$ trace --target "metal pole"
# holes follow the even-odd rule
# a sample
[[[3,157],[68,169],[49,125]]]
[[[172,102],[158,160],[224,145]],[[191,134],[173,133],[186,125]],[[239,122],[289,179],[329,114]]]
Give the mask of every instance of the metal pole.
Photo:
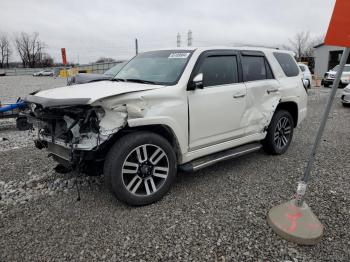
[[[65,65],[65,66],[66,80],[67,86],[69,82],[68,75],[67,65]]]
[[[138,40],[136,37],[135,42],[135,51],[136,55],[138,55],[138,51],[139,53],[138,48]]]
[[[181,36],[179,32],[177,35],[177,47],[181,47]]]
[[[296,205],[300,207],[303,205],[306,190],[308,181],[309,183],[310,174],[313,164],[315,160],[316,153],[321,140],[331,107],[339,85],[344,68],[350,53],[350,48],[345,48],[344,52],[343,52],[335,80],[334,80],[330,95],[329,95],[326,106],[324,110],[320,125],[310,154],[309,159],[302,181],[299,183],[297,193],[296,201]]]

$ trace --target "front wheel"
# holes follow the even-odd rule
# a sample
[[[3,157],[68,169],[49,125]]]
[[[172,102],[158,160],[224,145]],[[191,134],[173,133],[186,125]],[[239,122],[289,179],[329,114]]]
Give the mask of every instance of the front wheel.
[[[175,179],[177,170],[176,157],[173,148],[166,139],[154,133],[148,132],[136,132],[127,135],[118,140],[111,149],[107,156],[104,167],[104,174],[107,185],[118,199],[128,204],[137,206],[150,204],[161,199],[169,190]]]
[[[275,112],[275,113],[267,130],[267,135],[263,142],[263,148],[268,154],[278,155],[282,154],[286,152],[292,140],[294,127],[294,123],[293,119],[291,115],[288,111],[284,110],[279,110]]]

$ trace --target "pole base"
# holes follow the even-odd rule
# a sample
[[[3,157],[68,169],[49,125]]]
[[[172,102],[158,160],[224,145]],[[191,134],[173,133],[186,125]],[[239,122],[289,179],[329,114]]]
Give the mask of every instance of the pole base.
[[[304,201],[303,207],[297,207],[294,200],[288,202],[272,208],[268,214],[267,220],[269,225],[273,230],[277,234],[283,238],[289,241],[294,242],[301,245],[312,245],[316,244],[321,241],[323,235],[324,229],[323,225],[321,223],[313,213],[309,207]]]

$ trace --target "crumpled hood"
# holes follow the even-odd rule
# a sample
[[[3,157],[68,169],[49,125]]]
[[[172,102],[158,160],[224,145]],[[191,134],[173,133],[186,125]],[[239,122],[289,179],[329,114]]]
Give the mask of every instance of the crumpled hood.
[[[102,82],[96,82],[72,86],[57,88],[41,91],[33,95],[28,95],[24,100],[28,102],[36,103],[41,104],[45,107],[65,105],[91,104],[100,99],[128,93],[132,92],[136,92],[160,88],[163,86],[126,82],[100,81]]]

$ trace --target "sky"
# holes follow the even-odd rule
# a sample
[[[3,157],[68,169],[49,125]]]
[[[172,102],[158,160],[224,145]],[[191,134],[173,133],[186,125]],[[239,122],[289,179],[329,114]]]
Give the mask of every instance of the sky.
[[[38,32],[41,40],[46,43],[46,51],[57,61],[61,61],[60,50],[61,46],[66,48],[68,61],[81,64],[94,61],[101,57],[110,57],[116,59],[129,59],[135,54],[135,37],[139,42],[140,52],[155,49],[176,47],[176,36],[180,32],[182,46],[187,46],[187,33],[190,29],[193,33],[193,46],[200,46],[223,45],[227,46],[238,45],[256,45],[276,47],[285,44],[297,33],[303,31],[309,31],[315,37],[326,33],[334,5],[336,0],[171,0],[83,0],[0,0],[0,31],[8,34],[12,39],[22,31],[27,33]],[[20,60],[15,52],[11,60]]]

